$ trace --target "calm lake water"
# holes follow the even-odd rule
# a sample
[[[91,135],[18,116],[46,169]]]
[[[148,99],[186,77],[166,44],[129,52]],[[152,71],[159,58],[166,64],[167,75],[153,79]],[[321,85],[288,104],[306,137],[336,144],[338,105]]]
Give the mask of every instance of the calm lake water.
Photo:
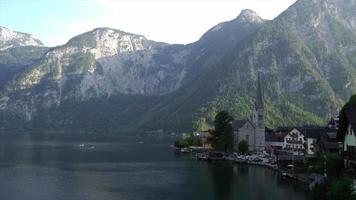
[[[33,141],[26,139],[0,139],[0,200],[7,200],[126,200],[198,200],[202,199],[211,200],[261,200],[265,199],[278,200],[299,200],[306,199],[305,187],[291,183],[278,177],[276,173],[264,167],[241,165],[226,162],[214,163],[198,162],[187,156],[176,156],[168,144],[157,144],[153,145],[143,144],[101,143],[85,143],[96,148],[79,148],[80,142],[65,142]]]

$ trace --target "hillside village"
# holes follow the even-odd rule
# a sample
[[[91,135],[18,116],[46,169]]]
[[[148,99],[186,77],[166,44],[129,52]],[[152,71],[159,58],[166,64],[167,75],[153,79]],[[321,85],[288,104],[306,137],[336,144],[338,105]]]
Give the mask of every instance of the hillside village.
[[[324,126],[314,126],[310,125],[291,127],[280,127],[273,129],[266,128],[264,123],[266,116],[265,117],[263,94],[260,79],[258,78],[258,85],[256,93],[255,105],[250,119],[236,119],[229,122],[233,132],[233,149],[226,152],[216,148],[212,142],[212,138],[215,130],[199,131],[189,137],[195,137],[201,142],[194,142],[202,147],[190,147],[192,151],[196,150],[201,151],[208,151],[208,154],[204,154],[198,153],[198,159],[217,160],[231,160],[242,163],[246,163],[262,165],[275,169],[287,176],[312,185],[319,184],[328,176],[328,171],[333,170],[339,170],[348,174],[347,177],[355,177],[356,167],[356,102],[355,104],[356,95],[352,96],[349,102],[343,108],[340,112],[340,116],[331,118]],[[327,159],[343,160],[343,169],[327,169]],[[246,152],[242,151],[240,146],[244,142],[248,148]],[[191,152],[186,147],[184,152]]]

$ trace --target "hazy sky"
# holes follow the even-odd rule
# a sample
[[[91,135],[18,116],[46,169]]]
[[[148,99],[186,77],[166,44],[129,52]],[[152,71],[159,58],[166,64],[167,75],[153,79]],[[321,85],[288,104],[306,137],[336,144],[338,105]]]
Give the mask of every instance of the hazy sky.
[[[193,42],[199,39],[201,35],[210,28],[218,23],[232,19],[239,15],[242,9],[251,9],[258,13],[262,18],[269,19],[273,19],[295,2],[295,0],[179,0],[133,0],[129,1],[119,0],[71,0],[0,0],[0,26],[4,26],[14,30],[29,33],[33,35],[49,46],[60,45],[65,43],[72,37],[76,35],[93,29],[97,27],[109,27],[146,36],[149,39],[171,43],[180,43],[185,44]]]

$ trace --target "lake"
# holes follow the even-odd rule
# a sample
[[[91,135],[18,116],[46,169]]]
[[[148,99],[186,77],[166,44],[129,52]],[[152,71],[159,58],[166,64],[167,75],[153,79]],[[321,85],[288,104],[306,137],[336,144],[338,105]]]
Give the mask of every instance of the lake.
[[[34,141],[30,139],[0,139],[0,200],[118,200],[188,200],[192,199],[221,200],[239,199],[244,200],[260,200],[267,199],[280,200],[284,199],[293,200],[299,200],[306,199],[306,192],[304,187],[278,177],[274,171],[261,167],[222,162],[211,163],[199,162],[189,156],[175,155],[169,144],[107,143],[86,143],[84,148],[79,146],[81,142]]]

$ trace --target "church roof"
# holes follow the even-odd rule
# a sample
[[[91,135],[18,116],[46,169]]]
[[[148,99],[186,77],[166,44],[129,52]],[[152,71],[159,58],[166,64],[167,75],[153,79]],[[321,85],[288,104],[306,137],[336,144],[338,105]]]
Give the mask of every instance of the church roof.
[[[239,129],[245,125],[246,123],[250,123],[252,126],[252,123],[247,119],[244,119],[240,120],[234,120],[232,123],[232,128],[235,130]]]
[[[278,132],[269,132],[271,133],[266,133],[265,136],[265,141],[270,142],[283,142],[284,140],[285,134]]]

